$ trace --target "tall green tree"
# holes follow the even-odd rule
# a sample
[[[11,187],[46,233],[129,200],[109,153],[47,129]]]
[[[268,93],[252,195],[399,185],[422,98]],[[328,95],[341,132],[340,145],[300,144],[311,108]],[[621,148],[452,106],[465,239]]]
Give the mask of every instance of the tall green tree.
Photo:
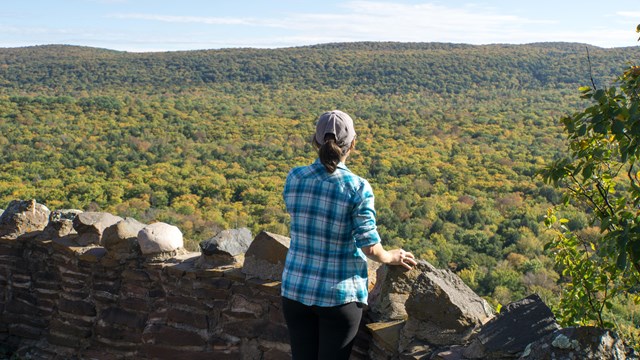
[[[568,283],[563,292],[560,304],[560,318],[566,325],[579,324],[595,324],[605,327],[615,326],[608,313],[620,299],[639,301],[640,277],[640,66],[629,65],[621,74],[613,85],[599,90],[594,84],[580,88],[581,97],[591,103],[586,108],[562,119],[568,137],[569,157],[556,161],[542,172],[545,180],[567,190],[566,203],[575,206],[585,206],[591,215],[593,224],[600,227],[600,236],[585,236],[579,232],[571,231],[567,219],[560,219],[553,209],[548,212],[546,223],[556,230],[556,237],[546,246],[554,253],[556,261]]]

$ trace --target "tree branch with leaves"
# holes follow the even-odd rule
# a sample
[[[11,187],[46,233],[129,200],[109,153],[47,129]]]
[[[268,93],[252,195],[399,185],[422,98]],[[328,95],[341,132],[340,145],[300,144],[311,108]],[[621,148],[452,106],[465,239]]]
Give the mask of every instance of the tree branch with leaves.
[[[597,89],[593,81],[591,86],[580,87],[581,98],[592,103],[587,108],[561,119],[568,136],[568,157],[554,162],[541,172],[546,182],[561,188],[566,188],[565,204],[571,203],[582,207],[591,214],[592,225],[599,226],[601,235],[596,241],[581,239],[578,234],[572,233],[565,225],[568,220],[558,218],[555,208],[549,210],[546,219],[547,226],[555,231],[554,239],[547,244],[547,249],[553,253],[567,283],[560,304],[560,318],[566,325],[594,323],[603,327],[613,327],[613,323],[607,320],[605,313],[611,306],[611,300],[619,296],[632,296],[637,302],[640,288],[640,108],[640,66],[628,65],[610,88]]]

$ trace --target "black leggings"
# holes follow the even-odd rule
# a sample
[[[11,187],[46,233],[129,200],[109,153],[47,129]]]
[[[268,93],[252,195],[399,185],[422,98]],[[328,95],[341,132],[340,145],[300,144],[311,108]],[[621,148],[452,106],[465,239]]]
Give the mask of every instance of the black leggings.
[[[353,302],[338,306],[330,307],[308,306],[296,301],[283,297],[283,312],[289,330],[291,347],[293,360],[319,360],[349,359],[354,340],[357,333],[362,316],[363,307],[361,303]]]

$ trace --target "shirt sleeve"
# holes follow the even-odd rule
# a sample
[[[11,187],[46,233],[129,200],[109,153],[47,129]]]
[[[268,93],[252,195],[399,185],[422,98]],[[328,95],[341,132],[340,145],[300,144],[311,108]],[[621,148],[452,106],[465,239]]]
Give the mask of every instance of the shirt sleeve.
[[[354,207],[353,214],[354,228],[353,233],[356,244],[356,246],[360,248],[366,246],[374,245],[381,241],[376,224],[376,215],[374,203],[374,195],[371,186],[365,179],[357,190],[356,203]]]

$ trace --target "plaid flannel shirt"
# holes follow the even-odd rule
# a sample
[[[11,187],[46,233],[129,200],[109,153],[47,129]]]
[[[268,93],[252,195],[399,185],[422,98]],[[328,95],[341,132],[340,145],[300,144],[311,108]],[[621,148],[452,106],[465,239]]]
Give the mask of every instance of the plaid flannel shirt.
[[[334,173],[329,173],[317,159],[312,165],[292,169],[287,177],[283,195],[287,210],[291,217],[290,235],[291,241],[283,273],[282,286],[282,296],[308,305],[327,306],[335,306],[350,302],[367,303],[368,287],[367,259],[360,248],[380,242],[380,237],[376,229],[376,224],[373,193],[370,184],[364,179],[350,172],[344,164],[340,163]]]

